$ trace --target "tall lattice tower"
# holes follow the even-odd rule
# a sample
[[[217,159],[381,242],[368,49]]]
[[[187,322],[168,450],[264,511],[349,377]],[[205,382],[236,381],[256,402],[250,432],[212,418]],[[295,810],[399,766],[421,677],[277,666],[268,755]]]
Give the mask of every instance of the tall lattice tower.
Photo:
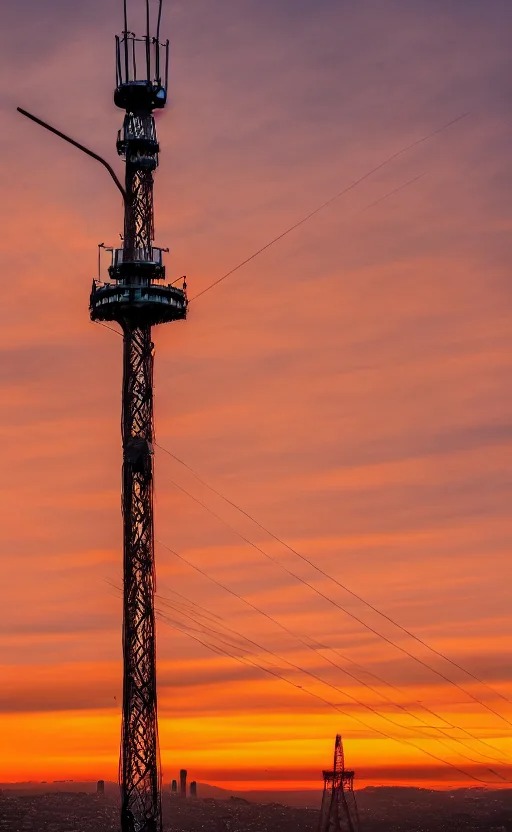
[[[160,43],[161,0],[159,4],[155,30],[151,34],[150,5],[146,0],[146,33],[139,38],[129,30],[126,4],[124,0],[124,30],[116,39],[116,85],[113,102],[126,113],[118,136],[116,149],[126,164],[123,246],[113,250],[108,282],[94,281],[90,301],[90,313],[93,321],[116,321],[123,330],[122,439],[123,452],[122,503],[124,542],[123,643],[124,663],[122,729],[120,764],[122,832],[158,832],[162,829],[157,711],[154,591],[153,475],[153,359],[152,326],[185,318],[187,304],[184,290],[164,283],[165,269],[162,261],[163,249],[154,247],[153,175],[158,163],[159,148],[153,111],[166,105],[169,43]]]
[[[323,776],[324,784],[319,825],[319,832],[359,832],[360,828],[358,811],[353,787],[354,777],[354,771],[345,770],[342,739],[340,735],[336,735],[334,751],[334,760],[332,770],[323,770]]]

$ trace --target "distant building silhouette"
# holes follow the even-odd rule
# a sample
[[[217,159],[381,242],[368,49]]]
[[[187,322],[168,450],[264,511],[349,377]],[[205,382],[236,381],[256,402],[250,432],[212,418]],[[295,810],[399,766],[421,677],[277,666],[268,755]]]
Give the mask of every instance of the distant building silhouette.
[[[97,781],[97,789],[96,791],[97,795],[104,795],[105,791],[105,784],[104,780],[101,779]]]
[[[177,783],[176,779],[173,779],[171,783],[171,796],[177,797]]]
[[[197,796],[197,785],[196,781],[191,781],[190,786],[189,794],[191,798],[196,798]]]
[[[180,771],[180,798],[186,798],[186,788],[187,774],[187,770],[183,769],[181,770]]]

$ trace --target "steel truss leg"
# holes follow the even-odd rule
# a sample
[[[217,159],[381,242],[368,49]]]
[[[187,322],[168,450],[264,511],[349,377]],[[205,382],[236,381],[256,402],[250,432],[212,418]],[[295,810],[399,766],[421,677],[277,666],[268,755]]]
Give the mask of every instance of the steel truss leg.
[[[150,326],[131,326],[126,322],[124,326],[122,439],[123,443],[123,487],[122,502],[124,537],[123,651],[124,661],[122,733],[120,762],[122,791],[121,832],[161,832],[160,775],[157,720],[156,651],[154,604],[153,461],[153,350]]]

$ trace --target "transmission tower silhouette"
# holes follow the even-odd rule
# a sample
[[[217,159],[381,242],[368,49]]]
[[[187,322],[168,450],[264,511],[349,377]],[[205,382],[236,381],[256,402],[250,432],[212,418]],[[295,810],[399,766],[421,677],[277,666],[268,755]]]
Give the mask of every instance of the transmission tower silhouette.
[[[90,314],[93,322],[118,322],[123,333],[122,430],[123,459],[122,478],[122,501],[124,560],[123,613],[123,654],[124,660],[122,730],[120,764],[122,832],[159,832],[162,827],[157,708],[154,593],[155,587],[153,512],[153,326],[185,318],[187,305],[185,290],[160,283],[164,280],[163,249],[154,246],[153,174],[158,164],[159,149],[153,111],[165,107],[167,93],[169,42],[159,43],[161,2],[155,34],[150,33],[149,0],[146,0],[146,33],[140,38],[129,30],[125,0],[123,33],[116,37],[116,85],[113,102],[126,113],[118,135],[117,150],[126,163],[123,246],[113,249],[108,282],[94,280],[90,300]]]
[[[353,787],[354,777],[354,771],[345,770],[343,745],[341,735],[336,735],[335,741],[333,766],[332,770],[323,770],[323,776],[324,784],[318,832],[359,832],[360,828],[358,811]]]

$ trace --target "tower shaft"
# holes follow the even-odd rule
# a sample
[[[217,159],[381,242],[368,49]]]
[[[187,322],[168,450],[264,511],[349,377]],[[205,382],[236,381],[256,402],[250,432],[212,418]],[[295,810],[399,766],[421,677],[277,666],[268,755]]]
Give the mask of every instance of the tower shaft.
[[[123,531],[123,652],[124,656],[121,766],[122,832],[161,830],[160,778],[157,717],[156,662],[156,642],[154,604],[155,574],[153,516],[153,348],[150,323],[141,323],[134,309],[123,321],[122,444],[123,448],[122,497]],[[128,153],[126,160],[126,190],[123,247],[123,263],[150,260],[154,233],[153,180],[152,170],[140,166],[140,154]],[[126,114],[124,128],[125,135],[131,128],[140,131],[149,125],[154,134],[154,117],[148,114],[143,118]],[[144,278],[132,276],[129,282],[143,284],[148,280]]]
[[[156,664],[156,647],[154,603],[153,465],[153,348],[150,325],[135,326],[124,322],[122,439],[123,445],[122,503],[124,548],[123,627],[123,650],[124,658],[121,766],[122,832],[155,831],[161,829],[160,780],[157,719]]]
[[[152,170],[140,169],[131,161],[127,159],[126,172],[126,203],[124,229],[124,243],[123,248],[126,260],[145,257],[149,260],[154,234],[153,181]],[[154,123],[153,116],[148,116],[150,123]]]
[[[147,32],[142,39],[127,30],[126,21],[123,36],[116,39],[116,86],[114,101],[125,113],[123,126],[118,136],[117,151],[126,161],[123,248],[112,250],[112,263],[109,269],[110,282],[94,281],[90,301],[91,318],[96,321],[116,321],[123,329],[122,436],[123,456],[122,481],[123,549],[123,699],[120,765],[121,805],[121,832],[162,832],[161,779],[158,740],[156,669],[156,641],[154,603],[155,579],[153,514],[153,359],[152,326],[186,318],[187,303],[184,291],[171,284],[162,285],[166,272],[162,260],[163,249],[154,247],[153,173],[158,164],[158,146],[153,110],[165,106],[167,84],[159,77],[160,51],[164,49],[166,69],[168,64],[168,42],[161,44]],[[141,46],[146,62],[137,64],[136,56]],[[137,75],[137,66],[144,66],[144,76]]]

